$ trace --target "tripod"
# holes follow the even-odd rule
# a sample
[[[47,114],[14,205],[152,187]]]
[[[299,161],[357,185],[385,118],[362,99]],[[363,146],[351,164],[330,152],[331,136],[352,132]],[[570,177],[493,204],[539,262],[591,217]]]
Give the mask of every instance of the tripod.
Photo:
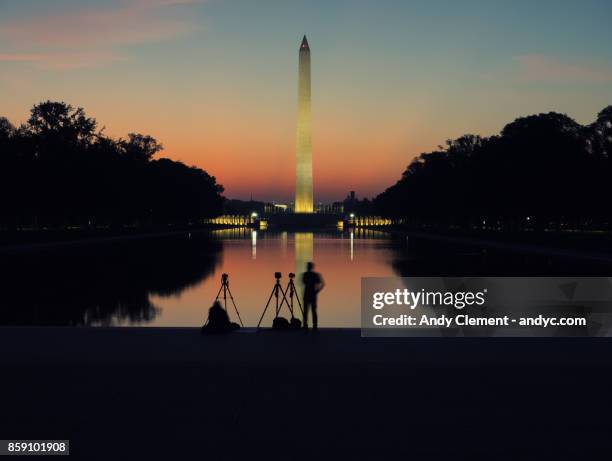
[[[214,301],[219,301],[220,296],[223,291],[223,307],[227,313],[227,296],[229,293],[229,297],[233,305],[235,310],[241,326],[244,327],[243,323],[231,292],[229,286],[228,274],[222,274],[221,286]]]
[[[304,316],[302,305],[299,299],[299,297],[293,281],[295,274],[291,273],[289,275],[289,281],[286,289],[284,291],[280,283],[281,273],[277,272],[275,276],[276,281],[266,305],[257,325],[257,329],[259,329],[262,321],[270,304],[274,295],[275,299],[275,318],[277,318],[284,303],[286,303],[291,314],[291,318],[294,319],[294,296],[298,304],[303,317]],[[289,301],[287,298],[287,292],[289,295]]]
[[[289,281],[285,293],[288,292],[289,300],[287,304],[291,313],[292,319],[294,316],[294,295],[298,305],[303,319],[304,317],[304,312],[296,289],[294,284],[294,280],[295,274],[291,273],[289,275]]]
[[[278,317],[280,310],[282,306],[286,301],[289,306],[289,304],[287,301],[285,292],[280,284],[280,280],[282,276],[280,272],[276,272],[275,277],[276,281],[266,305],[257,325],[257,329],[259,329],[260,325],[271,302],[273,297],[275,297],[275,318]],[[280,299],[282,294],[282,300]]]

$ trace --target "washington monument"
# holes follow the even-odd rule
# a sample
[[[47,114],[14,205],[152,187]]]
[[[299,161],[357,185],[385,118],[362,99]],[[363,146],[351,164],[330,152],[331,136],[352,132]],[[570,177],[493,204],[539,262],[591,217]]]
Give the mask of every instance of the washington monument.
[[[297,144],[296,147],[296,174],[295,213],[310,213],[314,212],[313,205],[312,153],[311,126],[311,84],[310,61],[310,49],[306,36],[304,36],[299,49],[299,71],[298,94]]]

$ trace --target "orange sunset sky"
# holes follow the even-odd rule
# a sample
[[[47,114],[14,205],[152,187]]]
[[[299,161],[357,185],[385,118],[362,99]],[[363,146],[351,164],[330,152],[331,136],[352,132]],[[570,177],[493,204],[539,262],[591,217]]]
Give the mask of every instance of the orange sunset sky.
[[[582,123],[593,121],[598,110],[612,102],[612,84],[610,7],[606,2],[592,0],[569,6],[550,1],[537,2],[454,1],[322,1],[73,0],[41,1],[27,0],[0,5],[0,113],[16,124],[25,121],[32,105],[43,100],[61,100],[86,109],[112,137],[125,137],[129,131],[151,134],[166,147],[162,155],[205,169],[224,185],[227,197],[290,202],[293,196],[298,45],[306,32],[312,51],[312,104],[315,201],[341,200],[353,189],[361,197],[374,195],[395,182],[413,157],[465,133],[492,135],[517,116],[554,110],[567,113]]]

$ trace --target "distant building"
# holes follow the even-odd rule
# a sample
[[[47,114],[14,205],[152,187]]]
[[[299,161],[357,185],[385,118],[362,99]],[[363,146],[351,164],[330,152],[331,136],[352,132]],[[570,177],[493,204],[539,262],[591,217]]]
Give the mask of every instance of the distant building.
[[[350,191],[349,195],[346,197],[343,203],[344,205],[344,209],[347,213],[354,212],[355,212],[357,208],[358,202],[355,191]]]
[[[264,207],[264,212],[267,214],[278,214],[289,213],[293,211],[293,209],[292,204],[289,205],[285,204],[273,203],[266,203]]]
[[[343,202],[334,202],[331,204],[324,204],[319,202],[315,209],[316,213],[325,214],[335,214],[339,215],[344,213],[344,206]]]

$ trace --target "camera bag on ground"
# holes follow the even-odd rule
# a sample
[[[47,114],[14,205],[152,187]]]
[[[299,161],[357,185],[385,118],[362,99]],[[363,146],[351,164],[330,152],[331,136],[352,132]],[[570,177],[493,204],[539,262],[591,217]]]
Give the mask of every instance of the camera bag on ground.
[[[273,319],[272,327],[273,329],[278,330],[286,330],[290,329],[290,324],[289,322],[286,318],[282,317],[277,317]]]

